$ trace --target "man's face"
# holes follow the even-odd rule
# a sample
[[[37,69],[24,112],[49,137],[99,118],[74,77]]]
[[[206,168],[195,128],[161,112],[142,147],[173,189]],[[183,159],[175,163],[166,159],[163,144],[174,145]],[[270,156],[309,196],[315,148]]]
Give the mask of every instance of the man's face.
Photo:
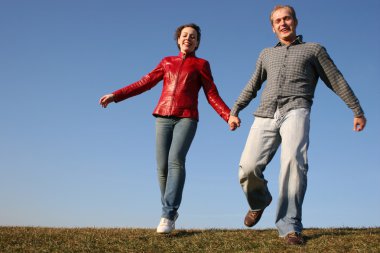
[[[296,38],[296,29],[297,23],[293,18],[289,9],[287,8],[282,8],[275,11],[272,16],[272,29],[273,31],[281,42],[285,44],[289,44],[295,40]]]

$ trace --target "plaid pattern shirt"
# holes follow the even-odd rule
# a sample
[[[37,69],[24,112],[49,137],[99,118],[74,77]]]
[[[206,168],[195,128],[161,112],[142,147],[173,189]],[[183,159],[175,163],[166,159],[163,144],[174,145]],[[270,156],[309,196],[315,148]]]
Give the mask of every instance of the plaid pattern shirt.
[[[313,100],[315,89],[319,78],[346,103],[356,116],[365,115],[357,98],[339,70],[337,68],[324,47],[316,43],[303,43],[301,34],[292,44],[288,46],[284,45],[279,42],[274,48],[266,48],[261,52],[256,64],[256,70],[236,101],[232,109],[230,114],[234,116],[238,116],[239,112],[247,106],[253,98],[255,98],[263,83],[267,81],[261,97],[261,101],[259,106],[254,115],[258,117],[273,118],[276,109],[279,108],[281,115],[293,109],[304,108],[311,108]]]

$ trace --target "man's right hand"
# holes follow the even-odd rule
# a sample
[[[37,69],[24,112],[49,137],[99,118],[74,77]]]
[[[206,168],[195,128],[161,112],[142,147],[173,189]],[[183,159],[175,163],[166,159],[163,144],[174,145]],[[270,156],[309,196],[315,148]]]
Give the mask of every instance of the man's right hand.
[[[240,124],[241,122],[239,118],[235,116],[231,115],[230,116],[228,122],[231,132],[232,131],[236,130],[236,128],[240,127]]]

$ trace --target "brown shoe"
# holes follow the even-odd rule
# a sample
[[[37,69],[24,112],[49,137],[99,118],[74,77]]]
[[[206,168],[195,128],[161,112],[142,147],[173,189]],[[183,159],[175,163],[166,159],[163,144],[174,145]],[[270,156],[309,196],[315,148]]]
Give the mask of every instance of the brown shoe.
[[[264,211],[264,209],[263,209],[255,211],[249,210],[245,217],[244,223],[247,227],[251,227],[257,224],[259,221]]]
[[[285,236],[285,242],[289,245],[301,245],[305,243],[305,242],[301,234],[302,233],[295,232],[291,232]]]

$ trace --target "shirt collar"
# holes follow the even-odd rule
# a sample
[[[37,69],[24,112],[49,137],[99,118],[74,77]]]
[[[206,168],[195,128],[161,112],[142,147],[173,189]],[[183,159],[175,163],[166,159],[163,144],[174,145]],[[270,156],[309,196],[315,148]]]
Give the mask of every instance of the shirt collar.
[[[305,43],[303,41],[303,37],[302,35],[298,35],[296,38],[289,46],[301,44]],[[285,46],[286,45],[280,42],[279,42],[275,45],[275,49],[277,47]]]

